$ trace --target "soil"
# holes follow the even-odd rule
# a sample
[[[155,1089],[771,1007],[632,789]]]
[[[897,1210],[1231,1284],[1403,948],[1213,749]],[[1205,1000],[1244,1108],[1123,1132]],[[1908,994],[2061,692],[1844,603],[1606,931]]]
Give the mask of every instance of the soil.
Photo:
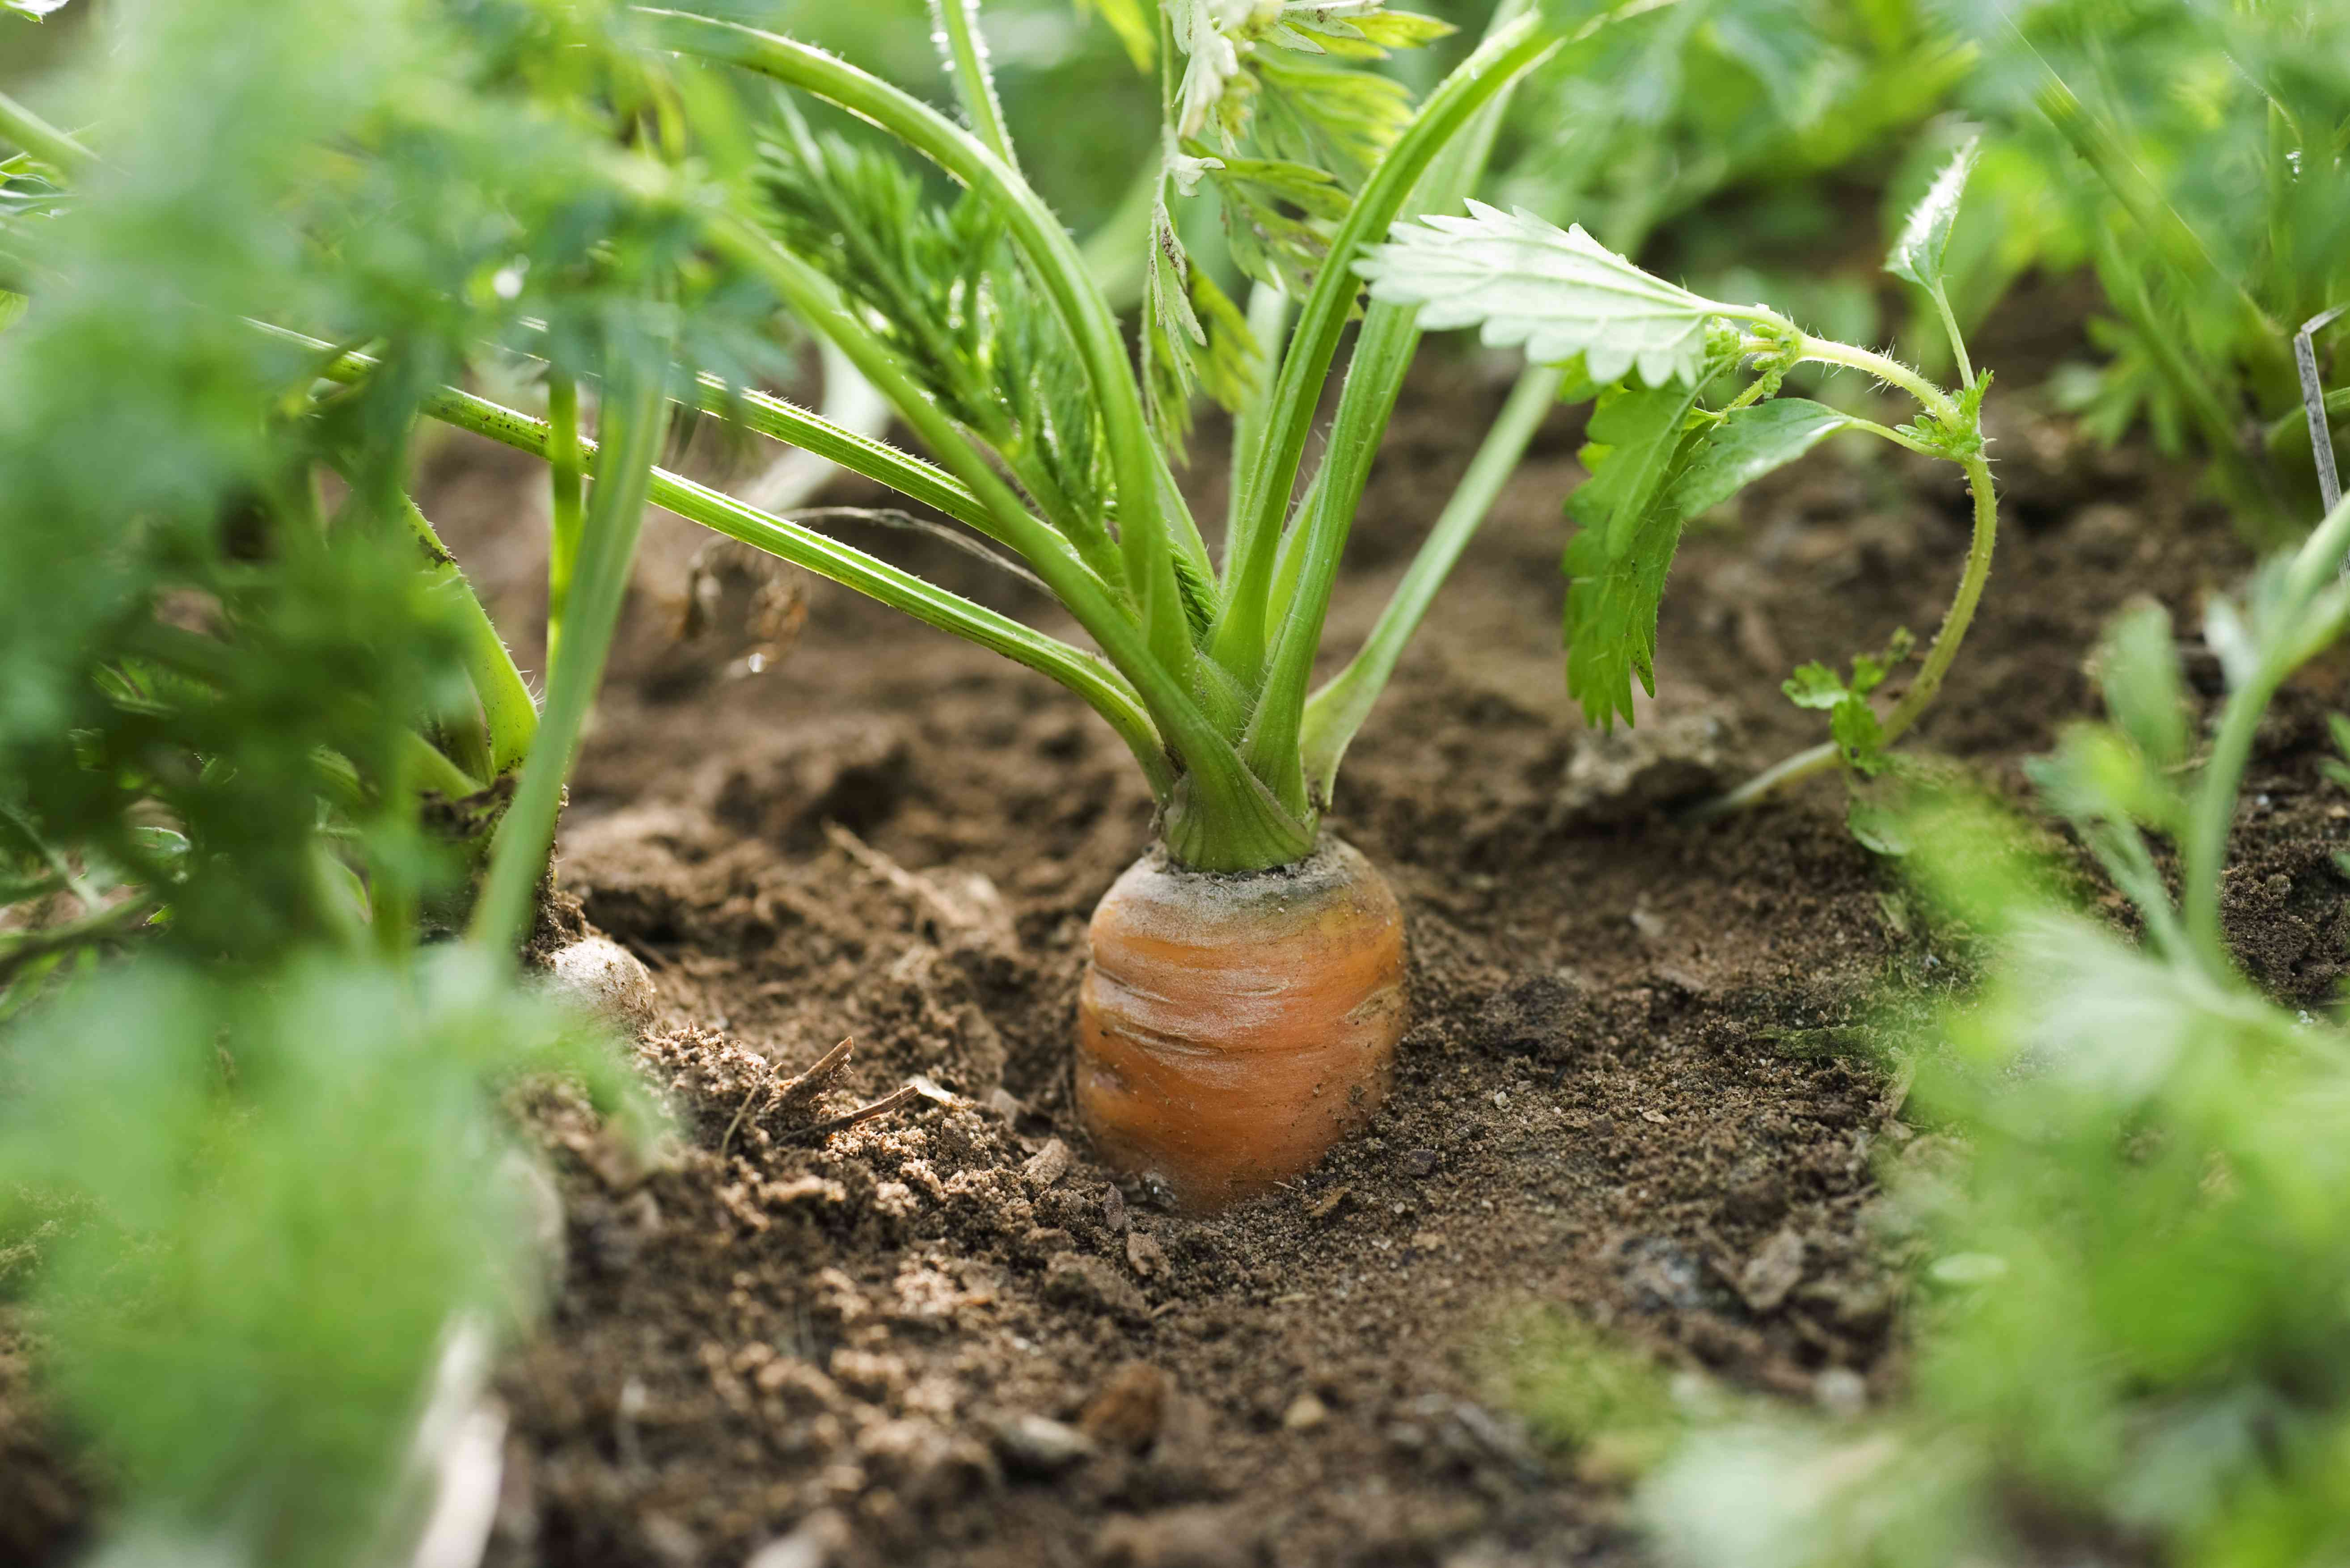
[[[681,524],[655,529],[562,838],[559,882],[585,919],[644,961],[660,998],[641,1056],[681,1117],[671,1158],[636,1168],[557,1094],[535,1106],[569,1213],[567,1276],[551,1321],[501,1379],[514,1424],[494,1563],[586,1568],[1446,1564],[1452,1568],[1638,1561],[1619,1476],[1528,1426],[1503,1394],[1510,1346],[1534,1310],[1574,1313],[1673,1365],[1802,1403],[1887,1399],[1901,1384],[1902,1284],[1870,1235],[1877,1171],[1911,1142],[1896,1086],[1846,1042],[1888,981],[1944,986],[1956,966],[1908,909],[1896,874],[1845,831],[1843,784],[1826,779],[1741,818],[1689,826],[1670,808],[1818,738],[1776,688],[1794,664],[1880,647],[1897,625],[1931,630],[1965,552],[1966,503],[1955,477],[1870,447],[1832,447],[1750,493],[1686,545],[1662,618],[1659,692],[1628,735],[1585,729],[1564,695],[1558,649],[1560,500],[1577,479],[1578,416],[1545,428],[1348,759],[1329,826],[1387,870],[1408,914],[1414,1012],[1392,1096],[1369,1128],[1288,1190],[1212,1219],[1179,1216],[1095,1165],[1070,1110],[1069,1040],[1087,914],[1151,833],[1148,794],[1108,729],[1054,685],[795,574],[764,591],[765,626],[742,629],[739,591],[691,641],[676,633],[699,537]],[[2106,616],[2147,593],[2191,628],[2200,595],[2239,580],[2250,556],[2187,475],[2137,451],[2102,453],[2023,397],[1993,396],[2008,527],[1970,646],[1915,740],[2022,802],[2022,762],[2096,702],[2084,662]],[[2334,993],[2350,935],[2332,857],[2349,812],[2316,773],[2333,689],[2319,679],[2279,704],[2249,786],[2229,902],[2247,964],[2280,996],[2314,1003]],[[1500,366],[1424,357],[1376,469],[1327,639],[1335,659],[1359,639],[1507,390]],[[533,622],[539,481],[508,454],[453,440],[436,458],[430,509],[509,627]],[[996,607],[1057,627],[1033,589],[917,537],[858,537]],[[841,1131],[810,1128],[920,1077],[909,1105]],[[853,1057],[820,1084],[781,1087],[845,1037]],[[1221,515],[1216,453],[1202,442],[1196,502]],[[19,1372],[0,1342],[0,1412]]]

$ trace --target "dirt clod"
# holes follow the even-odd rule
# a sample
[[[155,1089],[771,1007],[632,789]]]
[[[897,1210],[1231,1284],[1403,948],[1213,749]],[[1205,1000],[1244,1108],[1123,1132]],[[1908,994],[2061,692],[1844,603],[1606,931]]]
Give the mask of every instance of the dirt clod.
[[[1794,1231],[1783,1229],[1774,1233],[1748,1261],[1737,1277],[1737,1289],[1748,1306],[1758,1314],[1776,1311],[1803,1278],[1807,1248],[1804,1238]]]
[[[1050,1188],[1058,1182],[1069,1170],[1073,1158],[1067,1146],[1058,1137],[1054,1137],[1026,1161],[1023,1168],[1029,1180],[1039,1188]]]
[[[1086,1434],[1109,1449],[1138,1453],[1149,1447],[1159,1436],[1172,1390],[1171,1381],[1162,1369],[1145,1362],[1132,1361],[1120,1365],[1087,1403],[1078,1423]]]
[[[1134,1231],[1128,1233],[1125,1251],[1128,1263],[1138,1276],[1146,1279],[1162,1278],[1170,1272],[1171,1265],[1165,1249],[1154,1237],[1143,1231]]]
[[[1248,1568],[1263,1560],[1259,1535],[1239,1509],[1201,1505],[1174,1509],[1138,1518],[1114,1519],[1103,1526],[1096,1538],[1095,1560],[1100,1568]]]
[[[1047,1262],[1045,1279],[1045,1299],[1076,1308],[1114,1316],[1133,1323],[1149,1319],[1149,1304],[1135,1285],[1101,1259],[1071,1251],[1055,1252]]]

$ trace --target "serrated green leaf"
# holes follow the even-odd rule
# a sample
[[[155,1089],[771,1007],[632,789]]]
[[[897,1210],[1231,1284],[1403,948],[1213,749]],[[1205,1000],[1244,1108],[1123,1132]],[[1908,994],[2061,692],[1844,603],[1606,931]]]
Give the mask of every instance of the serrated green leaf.
[[[1941,287],[1943,265],[1952,228],[1970,173],[1978,158],[1978,141],[1970,138],[1942,169],[1919,202],[1912,208],[1885,265],[1887,271],[1929,291]]]
[[[1850,694],[1830,710],[1830,732],[1848,765],[1866,775],[1874,776],[1885,767],[1885,737],[1881,723],[1864,698]]]
[[[1397,50],[1417,47],[1449,36],[1457,30],[1452,24],[1421,14],[1367,9],[1348,16],[1338,6],[1323,6],[1284,14],[1263,40],[1273,46],[1311,53],[1326,53],[1347,59],[1379,59]]]
[[[1653,695],[1658,611],[1687,514],[1669,504],[1675,481],[1707,441],[1707,431],[1684,428],[1699,387],[1612,388],[1602,398],[1589,427],[1594,441],[1583,454],[1593,476],[1568,496],[1567,514],[1581,526],[1566,545],[1561,566],[1570,580],[1563,617],[1567,686],[1591,723],[1611,727],[1617,718],[1633,722],[1632,680]]]
[[[1593,477],[1569,495],[1569,515],[1582,526],[1601,533],[1610,556],[1623,555],[1676,469],[1676,460],[1682,455],[1684,429],[1700,387],[1694,380],[1685,386],[1673,383],[1652,387],[1617,386],[1602,394],[1587,429],[1588,441],[1581,456]]]
[[[1303,298],[1327,253],[1328,231],[1351,205],[1351,197],[1335,177],[1318,169],[1284,160],[1225,158],[1204,171],[1222,199],[1225,227],[1234,262],[1248,277]],[[1185,143],[1186,152],[1201,156],[1208,151],[1198,143]]]
[[[1611,382],[1634,373],[1648,387],[1698,380],[1703,370],[1707,324],[1727,308],[1648,274],[1591,238],[1579,225],[1562,231],[1522,209],[1512,214],[1471,200],[1468,217],[1437,215],[1394,226],[1389,243],[1374,247],[1355,266],[1381,303],[1420,306],[1423,329],[1479,327],[1482,341],[1495,347],[1523,346],[1531,361],[1553,366],[1582,354],[1594,379]]]
[[[1252,57],[1257,91],[1252,130],[1258,144],[1275,157],[1326,169],[1351,186],[1357,183],[1398,140],[1412,117],[1409,89],[1390,78],[1326,63],[1299,53],[1261,51]]]
[[[1798,707],[1814,710],[1832,710],[1843,702],[1849,694],[1843,680],[1830,668],[1816,661],[1811,661],[1798,668],[1783,685],[1783,692]]]
[[[1241,310],[1204,271],[1191,267],[1163,203],[1155,209],[1146,291],[1148,316],[1144,345],[1146,412],[1171,456],[1182,462],[1191,421],[1190,405],[1195,390],[1203,389],[1225,410],[1237,409],[1247,400],[1263,371],[1263,356]]]
[[[1636,675],[1645,690],[1653,694],[1658,609],[1680,534],[1680,521],[1660,513],[1636,536],[1632,548],[1620,556],[1610,556],[1597,533],[1585,529],[1568,542],[1562,565],[1570,580],[1563,621],[1567,687],[1590,723],[1611,728],[1617,718],[1633,722],[1632,681]]]
[[[1850,426],[1850,417],[1824,405],[1803,399],[1780,399],[1728,412],[1721,421],[1705,449],[1676,483],[1675,503],[1690,516],[1697,515],[1730,498],[1750,483],[1805,453],[1827,436]]]

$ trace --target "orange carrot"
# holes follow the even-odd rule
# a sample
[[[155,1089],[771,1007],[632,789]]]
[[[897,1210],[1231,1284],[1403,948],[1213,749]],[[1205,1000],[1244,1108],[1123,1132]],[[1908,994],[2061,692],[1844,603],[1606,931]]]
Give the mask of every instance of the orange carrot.
[[[1361,1125],[1385,1097],[1395,1048],[1407,1025],[1405,933],[1399,906],[1383,877],[1352,846],[1328,839],[1308,860],[1272,871],[1218,875],[1181,868],[1156,849],[1125,872],[1098,906],[1089,929],[1089,961],[1080,992],[1076,1084],[1078,1109],[1103,1158],[1114,1167],[1163,1182],[1184,1209],[1209,1211],[1308,1169],[1342,1136]]]

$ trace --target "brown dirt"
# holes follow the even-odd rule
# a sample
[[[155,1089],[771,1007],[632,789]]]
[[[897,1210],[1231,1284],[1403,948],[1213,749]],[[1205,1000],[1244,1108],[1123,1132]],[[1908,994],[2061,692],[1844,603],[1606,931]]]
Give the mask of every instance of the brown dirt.
[[[1348,762],[1331,826],[1388,871],[1409,919],[1415,1009],[1393,1096],[1370,1129],[1285,1193],[1211,1220],[1175,1216],[1094,1166],[1069,1110],[1068,1044],[1087,912],[1149,836],[1148,794],[1108,730],[1054,686],[826,585],[806,582],[806,631],[757,675],[723,629],[681,646],[671,634],[695,536],[658,528],[565,831],[560,878],[590,919],[650,966],[663,1007],[645,1063],[672,1091],[687,1135],[674,1162],[639,1180],[558,1098],[541,1107],[569,1211],[567,1277],[549,1328],[504,1376],[514,1423],[497,1563],[732,1566],[781,1536],[808,1549],[763,1565],[1538,1564],[1638,1560],[1612,1480],[1540,1444],[1498,1397],[1492,1355],[1526,1303],[1562,1304],[1679,1364],[1803,1401],[1861,1377],[1875,1399],[1898,1387],[1901,1292],[1868,1240],[1876,1161],[1909,1140],[1884,1080],[1835,1045],[1892,976],[1932,986],[1950,974],[1881,867],[1846,834],[1833,780],[1737,821],[1679,826],[1661,807],[1817,737],[1776,688],[1794,663],[1880,646],[1897,623],[1930,630],[1964,552],[1965,504],[1954,479],[1865,449],[1835,448],[1752,493],[1684,549],[1661,627],[1661,689],[1631,741],[1596,736],[1572,716],[1558,673],[1559,500],[1576,479],[1575,421],[1560,415],[1515,479]],[[1972,644],[1918,739],[2021,797],[2020,763],[2095,701],[2082,664],[2101,621],[2131,595],[2153,593],[2189,627],[2199,596],[2240,576],[2246,556],[2186,478],[2136,453],[2095,454],[2056,422],[1995,395],[2009,527]],[[2350,937],[2330,856],[2345,814],[2314,774],[2329,690],[2292,694],[2255,768],[2230,902],[2250,964],[2281,995],[2330,996]],[[1327,640],[1336,655],[1359,638],[1506,389],[1482,362],[1425,365],[1380,457]],[[536,483],[526,464],[456,442],[438,459],[432,511],[511,626],[532,618]],[[1031,591],[962,557],[891,535],[877,543],[962,591],[1054,624]],[[950,1095],[816,1141],[801,1130],[920,1074]],[[846,1035],[853,1064],[804,1111],[770,1111],[775,1086]]]

